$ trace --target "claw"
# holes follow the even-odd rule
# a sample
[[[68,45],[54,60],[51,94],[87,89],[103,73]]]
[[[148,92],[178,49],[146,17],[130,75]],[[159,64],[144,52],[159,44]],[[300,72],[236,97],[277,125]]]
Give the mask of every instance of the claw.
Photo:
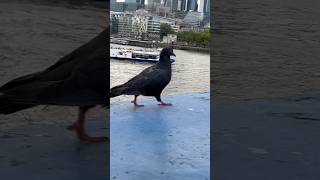
[[[162,106],[172,106],[172,104],[170,103],[166,103],[162,101],[161,102],[161,103],[157,105]]]

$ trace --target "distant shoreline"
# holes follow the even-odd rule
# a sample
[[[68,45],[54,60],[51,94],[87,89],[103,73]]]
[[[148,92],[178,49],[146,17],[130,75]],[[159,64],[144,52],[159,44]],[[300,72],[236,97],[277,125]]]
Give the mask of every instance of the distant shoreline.
[[[188,50],[200,52],[210,53],[210,48],[208,47],[197,47],[193,46],[179,45],[175,44],[173,45],[174,49],[184,50]],[[160,48],[161,47],[171,46],[171,44],[160,44]]]
[[[176,49],[183,50],[188,50],[200,52],[210,53],[210,48],[208,47],[201,47],[185,45],[175,44],[171,45],[173,44],[159,43],[154,43],[150,41],[142,41],[138,40],[122,39],[128,41],[128,44],[126,45],[132,46],[136,46],[150,48],[161,48],[169,46],[173,46],[175,50]]]

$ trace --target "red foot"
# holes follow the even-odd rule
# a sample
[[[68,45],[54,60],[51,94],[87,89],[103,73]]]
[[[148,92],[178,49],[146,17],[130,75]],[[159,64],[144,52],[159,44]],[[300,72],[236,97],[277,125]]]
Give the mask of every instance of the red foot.
[[[131,101],[131,103],[133,103],[135,107],[143,107],[145,105],[140,105],[135,101]]]
[[[172,104],[170,103],[166,103],[161,101],[161,103],[157,105],[164,106],[172,106]]]

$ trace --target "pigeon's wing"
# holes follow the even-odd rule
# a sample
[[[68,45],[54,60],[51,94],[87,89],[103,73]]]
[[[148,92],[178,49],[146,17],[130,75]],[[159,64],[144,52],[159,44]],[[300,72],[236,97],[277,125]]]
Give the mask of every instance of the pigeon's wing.
[[[165,69],[160,68],[156,65],[155,65],[146,69],[136,76],[131,79],[122,86],[126,88],[125,89],[122,94],[133,95],[141,95],[139,94],[146,95],[153,95],[158,93],[162,91],[165,86],[169,83],[171,77],[168,71]]]
[[[0,92],[4,92],[20,86],[31,84],[35,82],[61,81],[68,78],[72,73],[73,69],[79,65],[79,62],[85,60],[89,53],[95,52],[97,47],[101,46],[101,44],[105,43],[105,40],[109,31],[109,29],[105,30],[96,37],[87,43],[81,46],[67,55],[62,58],[53,65],[43,71],[23,76],[12,80],[0,87]]]
[[[107,50],[105,41],[107,37],[108,31],[106,30],[89,42],[64,57],[55,64],[47,69],[41,72],[21,77],[10,82],[4,85],[1,89],[2,96],[11,102],[33,104],[47,104],[66,105],[79,106],[100,104],[104,104],[106,101],[106,93],[102,91],[107,89],[107,59],[106,61]]]

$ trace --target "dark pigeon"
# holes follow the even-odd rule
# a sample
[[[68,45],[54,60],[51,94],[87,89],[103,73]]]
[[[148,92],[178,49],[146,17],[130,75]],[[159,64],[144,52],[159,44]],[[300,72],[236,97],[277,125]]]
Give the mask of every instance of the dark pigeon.
[[[142,72],[125,83],[121,85],[114,87],[110,90],[110,97],[114,97],[122,95],[134,95],[134,100],[131,102],[137,107],[144,106],[137,103],[137,98],[139,95],[148,96],[154,96],[160,104],[158,105],[171,105],[170,103],[166,103],[161,100],[161,94],[164,88],[167,86],[171,79],[172,70],[171,69],[171,62],[170,57],[171,55],[175,56],[172,48],[165,48],[161,50],[159,62],[156,64],[143,70]]]
[[[107,82],[108,76],[107,72],[108,68],[107,61],[108,53],[108,49],[106,45],[109,34],[109,29],[106,29],[88,43],[81,46],[69,54],[65,56],[56,63],[43,71],[23,76],[9,82],[0,87],[0,114],[8,114],[39,105],[51,105],[74,106],[79,106],[79,114],[78,121],[69,128],[75,130],[79,139],[85,141],[93,141],[97,142],[102,141],[106,141],[108,137],[91,137],[86,134],[85,129],[85,112],[96,105],[107,106],[107,95],[106,90],[108,85]]]

